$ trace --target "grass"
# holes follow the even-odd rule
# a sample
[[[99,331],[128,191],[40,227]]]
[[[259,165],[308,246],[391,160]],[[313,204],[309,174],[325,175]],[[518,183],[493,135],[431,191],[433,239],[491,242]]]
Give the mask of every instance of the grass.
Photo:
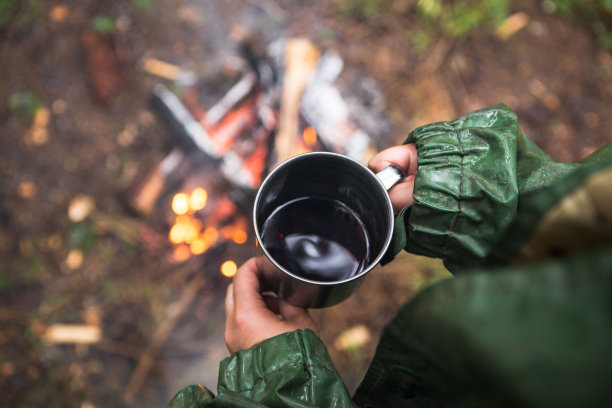
[[[31,121],[34,117],[35,113],[42,104],[39,98],[36,93],[30,90],[19,92],[10,95],[7,101],[7,106],[10,112],[13,113],[20,114],[26,117]]]
[[[546,0],[543,5],[546,11],[568,17],[578,19],[590,26],[598,41],[601,47],[608,50],[612,49],[612,0],[592,0],[588,1],[578,0]]]
[[[510,15],[510,5],[516,5],[508,0],[476,0],[472,1],[434,0],[397,0],[393,1],[375,0],[334,0],[334,6],[340,17],[368,23],[373,23],[382,17],[396,15],[407,16],[410,26],[407,30],[407,37],[419,52],[429,48],[436,36],[444,36],[456,39],[466,38],[478,30],[485,30],[492,33]],[[612,49],[612,0],[546,0],[541,3],[542,9],[546,12],[581,21],[591,28],[601,47],[605,49]]]

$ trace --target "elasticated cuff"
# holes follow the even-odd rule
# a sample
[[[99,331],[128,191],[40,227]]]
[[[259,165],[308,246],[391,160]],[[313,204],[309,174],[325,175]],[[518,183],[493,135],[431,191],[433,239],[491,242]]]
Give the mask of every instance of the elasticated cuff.
[[[497,106],[477,111],[451,122],[440,122],[418,128],[411,132],[405,143],[415,143],[418,156],[418,167],[413,194],[415,202],[401,213],[395,227],[405,227],[405,249],[410,252],[443,259],[447,267],[452,270],[477,265],[485,258],[503,234],[516,215],[518,197],[517,176],[517,143],[519,130],[516,116],[513,111],[504,105]],[[401,240],[401,233],[396,233],[396,239]]]
[[[221,362],[219,374],[218,398],[237,400],[243,398],[270,406],[278,406],[281,402],[285,406],[351,406],[350,396],[335,368],[324,344],[313,331],[307,329],[282,334],[266,340],[249,349],[239,351]]]

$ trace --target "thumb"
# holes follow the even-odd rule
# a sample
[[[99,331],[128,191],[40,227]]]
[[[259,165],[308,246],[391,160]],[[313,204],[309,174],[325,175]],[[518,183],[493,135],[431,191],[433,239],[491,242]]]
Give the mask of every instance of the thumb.
[[[407,176],[412,176],[416,174],[418,166],[417,159],[417,151],[414,144],[406,144],[388,148],[380,152],[371,158],[368,165],[374,172],[380,171],[388,165],[393,164],[402,169]]]

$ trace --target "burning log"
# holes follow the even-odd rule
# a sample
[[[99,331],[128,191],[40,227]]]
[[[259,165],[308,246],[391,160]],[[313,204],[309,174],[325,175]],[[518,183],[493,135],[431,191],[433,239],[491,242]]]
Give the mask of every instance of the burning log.
[[[241,245],[247,242],[248,238],[249,222],[244,214],[243,209],[249,199],[238,194],[229,195],[232,191],[223,179],[211,180],[211,168],[207,166],[194,170],[178,190],[168,201],[172,212],[168,217],[169,228],[168,239],[175,247],[175,251],[172,257],[175,262],[180,262],[193,255],[200,255],[215,247],[227,244],[236,245]]]
[[[320,53],[318,49],[307,39],[288,39],[285,50],[285,68],[280,108],[280,115],[275,144],[276,148],[276,163],[280,163],[295,154],[295,139],[299,131],[299,124],[300,102],[302,94],[310,81],[316,68]]]
[[[166,182],[168,177],[177,167],[184,158],[184,154],[180,148],[174,148],[169,154],[149,171],[138,187],[132,190],[132,194],[128,199],[133,209],[140,213],[148,216],[152,214],[155,206],[162,195],[167,183]]]
[[[216,150],[207,131],[197,122],[176,95],[169,91],[164,85],[158,85],[154,90],[153,97],[151,102],[153,107],[160,116],[164,122],[171,130],[171,135],[175,136],[178,142],[187,151],[198,150],[213,158],[217,158]]]
[[[342,58],[335,52],[320,53],[319,49],[306,39],[277,40],[265,48],[255,46],[247,39],[240,44],[244,60],[242,75],[210,106],[201,106],[200,99],[210,99],[209,90],[194,82],[187,84],[180,98],[162,85],[155,87],[151,105],[175,138],[177,146],[156,166],[136,189],[131,201],[132,207],[141,214],[153,214],[158,207],[162,209],[167,229],[167,238],[173,246],[171,260],[181,262],[193,256],[209,253],[212,248],[222,248],[228,254],[248,241],[250,230],[250,210],[254,193],[271,167],[290,156],[309,151],[335,151],[363,161],[373,148],[369,134],[351,121],[351,110],[335,83],[343,69]],[[232,264],[228,263],[219,271],[226,276],[231,275]]]
[[[221,100],[207,111],[201,122],[205,127],[213,126],[220,122],[225,116],[229,114],[231,110],[252,93],[257,83],[257,75],[251,72],[247,72],[243,76],[221,99]]]
[[[148,58],[143,61],[143,70],[151,74],[183,84],[191,84],[197,79],[193,72],[184,70],[180,67],[154,58]]]

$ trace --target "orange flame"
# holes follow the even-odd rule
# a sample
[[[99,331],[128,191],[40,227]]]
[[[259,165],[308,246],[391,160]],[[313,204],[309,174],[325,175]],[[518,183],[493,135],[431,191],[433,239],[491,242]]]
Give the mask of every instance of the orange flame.
[[[221,266],[220,270],[223,275],[227,277],[232,277],[236,274],[237,270],[237,266],[235,262],[231,260],[229,260],[224,262]]]
[[[196,211],[200,210],[204,208],[207,202],[208,194],[204,188],[198,187],[192,191],[189,197],[189,207],[192,211]]]
[[[246,159],[244,165],[244,169],[251,175],[252,179],[252,187],[257,187],[261,183],[266,164],[268,151],[267,146],[261,145]]]
[[[312,152],[312,150],[308,148],[303,145],[300,145],[296,150],[294,154],[295,155]]]
[[[238,244],[244,244],[247,240],[248,237],[246,231],[242,230],[236,230],[234,233],[232,238],[235,243]]]
[[[247,241],[248,237],[246,230],[247,226],[247,220],[243,217],[236,220],[233,224],[225,226],[220,230],[220,234],[223,239],[227,240],[231,240],[238,244],[243,244]]]
[[[177,193],[173,198],[171,205],[172,209],[176,215],[181,215],[186,214],[189,210],[189,197],[184,193]]]
[[[222,228],[220,231],[221,236],[225,239],[234,241],[237,244],[242,244],[246,242],[248,237],[247,232],[243,229],[236,225],[230,225]]]
[[[172,199],[172,210],[176,214],[175,221],[169,230],[168,237],[171,243],[175,245],[173,256],[174,260],[181,262],[193,255],[201,255],[221,239],[225,241],[232,241],[238,244],[243,244],[248,240],[247,227],[248,222],[245,217],[240,217],[232,224],[218,229],[214,227],[233,215],[237,209],[235,203],[227,197],[221,197],[216,204],[214,210],[206,218],[207,227],[203,229],[202,221],[196,217],[196,213],[205,207],[208,199],[208,194],[204,188],[198,186],[190,193],[177,193]]]
[[[179,223],[175,223],[171,228],[169,234],[169,240],[174,244],[180,244],[180,243],[184,242],[185,236],[185,229],[183,224]]]
[[[200,238],[195,239],[197,240],[192,241],[190,245],[190,249],[191,253],[195,255],[199,255],[203,253],[209,248],[209,245],[204,239]]]
[[[311,148],[315,147],[315,146],[317,142],[317,134],[314,128],[310,127],[306,127],[304,130],[303,135],[303,139],[306,146]]]
[[[216,228],[212,227],[207,227],[204,231],[202,236],[203,240],[211,245],[217,241],[219,234]]]
[[[189,224],[185,225],[185,234],[184,239],[185,243],[190,244],[193,242],[197,239],[199,235],[199,231],[194,222]]]
[[[218,200],[215,216],[220,220],[229,217],[237,211],[236,204],[231,200],[225,196]]]
[[[191,252],[187,246],[183,245],[178,245],[174,250],[173,255],[173,259],[178,262],[182,262],[186,260],[190,257],[191,253]]]

